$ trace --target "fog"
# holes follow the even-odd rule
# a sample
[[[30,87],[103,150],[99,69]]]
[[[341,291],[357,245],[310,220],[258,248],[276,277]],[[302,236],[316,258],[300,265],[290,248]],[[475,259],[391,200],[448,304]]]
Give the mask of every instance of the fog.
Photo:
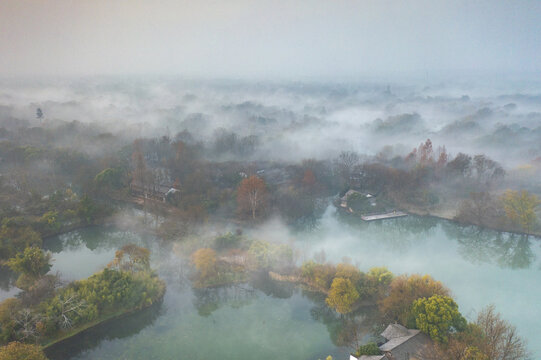
[[[0,6],[0,75],[7,76],[126,74],[174,74],[210,78],[218,77],[252,79],[349,79],[361,76],[387,76],[387,80],[402,76],[441,76],[452,78],[465,73],[497,76],[508,73],[539,74],[541,49],[539,41],[541,5],[535,0],[515,2],[486,0],[480,1],[438,1],[417,0],[406,3],[395,1],[281,1],[260,0],[256,3],[243,0],[223,2],[208,0],[198,2],[169,0],[156,2],[136,0],[78,2],[69,0],[60,0],[53,3],[36,0],[4,0]]]
[[[194,81],[177,78],[86,78],[72,80],[34,81],[3,81],[0,86],[0,113],[4,127],[15,129],[23,124],[52,126],[73,121],[95,125],[104,133],[111,132],[123,138],[128,143],[139,137],[175,136],[178,132],[189,131],[194,139],[210,146],[220,133],[234,132],[240,139],[251,137],[254,151],[244,154],[234,153],[222,154],[221,161],[240,157],[248,160],[275,160],[295,162],[308,158],[332,159],[345,150],[373,156],[389,145],[385,156],[405,155],[429,137],[436,147],[445,145],[451,153],[483,153],[512,168],[541,156],[541,84],[530,81],[510,81],[504,84],[479,81],[434,83],[428,81],[333,83],[307,82]],[[44,119],[36,119],[36,108],[43,109]],[[74,139],[62,139],[58,145],[64,146]],[[86,146],[78,141],[77,146]]]
[[[541,181],[541,1],[320,0],[302,1],[269,0],[195,1],[103,0],[2,0],[0,6],[0,299],[15,298],[2,304],[1,315],[14,326],[2,328],[2,339],[19,339],[31,324],[35,343],[47,343],[73,324],[39,313],[71,286],[68,281],[83,280],[106,267],[145,282],[133,295],[135,308],[129,309],[118,294],[116,313],[153,306],[150,316],[130,317],[138,325],[112,340],[98,328],[87,345],[57,343],[57,358],[130,358],[165,357],[194,346],[194,358],[224,356],[231,358],[324,358],[328,355],[344,357],[381,332],[381,324],[413,319],[413,297],[400,312],[382,310],[401,274],[429,274],[446,285],[468,321],[491,302],[529,343],[534,356],[541,356],[541,345],[534,343],[539,315],[538,273],[541,268]],[[16,274],[27,251],[45,262],[39,274]],[[32,323],[16,321],[23,305],[37,314]],[[80,296],[96,309],[105,296],[86,299],[75,290],[70,299]],[[41,319],[47,319],[47,337],[42,338]],[[454,337],[458,326],[452,325],[448,335]],[[342,285],[354,289],[340,295]]]

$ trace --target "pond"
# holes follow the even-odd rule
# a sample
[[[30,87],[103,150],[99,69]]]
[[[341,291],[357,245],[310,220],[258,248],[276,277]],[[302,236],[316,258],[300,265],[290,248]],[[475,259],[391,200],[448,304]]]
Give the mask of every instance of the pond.
[[[301,290],[291,284],[277,283],[261,273],[253,277],[249,283],[211,289],[193,290],[185,275],[186,265],[173,254],[169,245],[159,243],[154,237],[105,227],[94,227],[76,231],[46,240],[43,246],[53,253],[54,261],[51,271],[60,273],[64,279],[74,280],[87,277],[105,266],[114,256],[115,250],[126,243],[134,243],[151,249],[153,266],[167,283],[167,290],[163,303],[141,312],[101,326],[81,335],[47,352],[49,359],[209,359],[213,358],[230,359],[324,359],[328,354],[338,358],[346,358],[350,348],[336,345],[341,343],[337,339],[344,327],[344,322],[327,309],[321,296]]]
[[[321,297],[259,276],[246,284],[207,290],[193,290],[185,278],[185,267],[166,244],[161,244],[152,236],[103,227],[94,227],[73,232],[46,240],[45,246],[52,251],[55,259],[52,271],[59,271],[65,279],[85,278],[103,267],[113,258],[115,250],[124,243],[133,242],[152,249],[153,264],[167,283],[167,292],[162,304],[85,334],[51,355],[52,359],[206,359],[219,357],[225,359],[323,359],[330,354],[337,359],[346,359],[349,349],[343,346],[347,326],[343,321],[326,310]],[[485,305],[494,304],[503,317],[516,326],[522,336],[526,338],[535,358],[541,358],[541,344],[535,342],[541,329],[537,321],[541,318],[539,303],[541,292],[540,270],[541,246],[540,239],[468,227],[461,227],[451,222],[432,218],[411,216],[404,218],[366,223],[354,217],[340,215],[330,206],[321,219],[312,227],[294,231],[278,221],[271,221],[251,232],[258,238],[288,242],[300,250],[300,261],[318,254],[333,262],[339,262],[346,256],[363,270],[376,266],[386,266],[396,274],[427,273],[446,284],[451,290],[465,316],[472,320]],[[2,287],[0,297],[14,294],[13,288],[6,285],[5,274],[0,274]],[[364,309],[359,317],[369,319],[375,313],[374,309]]]

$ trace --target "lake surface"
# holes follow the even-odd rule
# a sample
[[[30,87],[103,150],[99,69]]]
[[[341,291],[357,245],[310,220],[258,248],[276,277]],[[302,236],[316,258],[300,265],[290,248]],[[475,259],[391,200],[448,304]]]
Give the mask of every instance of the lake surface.
[[[167,290],[163,303],[140,313],[100,327],[48,352],[48,356],[53,359],[214,359],[323,359],[330,354],[338,358],[346,358],[350,350],[344,346],[337,346],[336,338],[342,330],[342,321],[326,309],[323,298],[316,294],[304,292],[290,284],[278,284],[262,274],[255,276],[249,283],[212,289],[194,290],[186,278],[187,267],[171,250],[169,244],[160,244],[154,237],[109,228],[95,227],[72,232],[47,240],[44,245],[53,253],[54,260],[52,272],[58,271],[67,279],[85,278],[102,268],[114,257],[115,250],[126,243],[135,243],[151,249],[153,266],[167,283]]]
[[[75,340],[59,352],[51,355],[55,359],[209,359],[213,358],[232,359],[323,359],[330,354],[337,359],[347,359],[348,349],[339,345],[346,329],[344,323],[326,310],[320,297],[289,286],[278,285],[266,278],[259,277],[246,284],[210,290],[193,290],[185,278],[186,268],[166,244],[160,244],[154,237],[103,227],[96,227],[72,232],[46,241],[45,246],[53,252],[54,262],[52,271],[59,271],[65,279],[85,278],[105,266],[114,256],[115,250],[124,243],[132,242],[149,247],[152,251],[153,264],[167,283],[167,292],[162,304],[99,329]],[[290,243],[301,251],[299,262],[323,251],[328,261],[339,262],[345,255],[364,271],[374,266],[386,266],[396,274],[427,273],[449,286],[463,314],[472,321],[485,305],[494,304],[503,317],[515,325],[528,344],[535,358],[541,358],[541,343],[536,342],[540,328],[541,268],[541,239],[479,229],[475,227],[461,227],[451,222],[431,218],[411,217],[367,223],[353,217],[340,215],[330,206],[321,219],[311,228],[296,232],[277,221],[271,221],[252,232],[256,237]],[[2,288],[0,297],[14,294],[14,289],[7,285],[6,274],[0,274]],[[372,310],[367,308],[362,316],[369,318]]]

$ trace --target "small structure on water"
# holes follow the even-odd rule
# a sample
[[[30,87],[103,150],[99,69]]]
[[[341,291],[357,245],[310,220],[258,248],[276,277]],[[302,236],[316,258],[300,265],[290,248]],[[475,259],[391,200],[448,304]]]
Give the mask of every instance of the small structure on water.
[[[398,324],[391,324],[380,334],[386,341],[378,346],[383,355],[363,355],[358,358],[350,354],[350,360],[422,360],[427,359],[427,355],[432,344],[432,340],[427,335],[416,329],[410,329]]]
[[[386,213],[369,215],[365,215],[361,216],[361,219],[365,221],[381,220],[407,216],[408,214],[404,212],[394,210],[394,211]]]

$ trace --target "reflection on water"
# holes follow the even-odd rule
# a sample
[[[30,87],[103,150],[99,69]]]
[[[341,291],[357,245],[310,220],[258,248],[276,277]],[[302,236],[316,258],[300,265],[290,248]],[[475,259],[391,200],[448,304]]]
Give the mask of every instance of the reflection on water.
[[[536,258],[531,248],[532,242],[530,237],[525,235],[497,232],[473,226],[450,226],[449,223],[442,223],[442,227],[449,238],[454,239],[460,244],[459,251],[464,258],[473,263],[493,263],[503,268],[520,269],[529,268]]]
[[[363,339],[364,343],[374,338],[381,332],[380,327],[381,319],[376,306],[363,306],[348,315],[340,315],[329,308],[325,303],[325,295],[317,292],[303,290],[302,294],[313,301],[314,305],[310,308],[310,313],[313,319],[324,324],[333,343],[338,347],[344,347],[348,348],[352,351],[360,345],[359,339]]]
[[[304,234],[300,232],[296,233],[298,247],[302,248],[308,258],[323,251],[330,262],[340,262],[345,254],[364,271],[375,266],[386,266],[395,274],[410,273],[430,274],[450,288],[459,305],[461,312],[471,320],[476,317],[476,313],[489,304],[494,304],[503,317],[517,327],[519,333],[527,340],[532,351],[541,359],[541,345],[534,334],[540,332],[537,319],[541,318],[539,299],[541,295],[540,269],[541,265],[541,239],[483,229],[471,226],[463,227],[451,222],[438,219],[411,216],[390,220],[366,222],[354,217],[340,214],[330,208],[322,218],[318,232]]]
[[[9,291],[13,284],[17,278],[16,274],[11,271],[7,266],[0,266],[0,289],[5,292]]]
[[[211,288],[205,289],[194,289],[194,293],[195,297],[194,301],[194,305],[199,315],[207,317],[217,310],[221,307],[226,305],[237,309],[252,303],[257,297],[254,289],[237,284],[232,286]]]
[[[462,226],[452,222],[438,219],[433,217],[425,217],[409,216],[405,218],[391,219],[383,221],[365,222],[356,217],[350,216],[342,216],[339,220],[342,225],[361,233],[370,233],[370,235],[378,238],[379,245],[384,245],[386,249],[396,253],[402,252],[417,247],[420,241],[427,238],[437,236],[437,232],[440,227],[446,235],[446,241],[455,241],[459,245],[458,252],[464,259],[474,264],[489,263],[505,268],[518,269],[529,268],[536,258],[531,248],[532,239],[539,242],[539,238],[518,234],[500,232],[473,226]]]
[[[51,351],[52,358],[87,359],[175,359],[180,358],[201,359],[219,358],[224,359],[322,359],[330,354],[338,358],[346,358],[353,336],[371,339],[381,325],[374,308],[362,308],[350,316],[340,317],[328,309],[321,294],[303,291],[292,285],[273,281],[264,273],[254,275],[247,284],[193,291],[186,277],[186,265],[172,254],[170,245],[157,242],[155,238],[113,228],[95,227],[74,232],[44,241],[45,247],[54,253],[53,271],[59,271],[64,278],[74,279],[87,277],[107,264],[113,257],[116,249],[126,243],[132,242],[152,249],[152,262],[168,285],[163,305],[155,309],[131,315],[115,323],[80,336],[72,343]],[[292,232],[282,229],[282,233],[297,239],[294,245],[306,252],[306,258],[323,249],[329,261],[338,263],[346,254],[364,270],[374,266],[388,266],[394,273],[429,273],[449,286],[456,298],[463,313],[473,315],[485,305],[493,302],[506,319],[516,325],[520,333],[528,339],[534,354],[541,354],[541,345],[535,342],[538,331],[537,319],[541,317],[539,275],[541,249],[539,239],[463,226],[433,218],[410,217],[368,223],[349,216],[341,216],[328,211],[316,225]],[[0,270],[0,297],[13,296],[13,273]]]

